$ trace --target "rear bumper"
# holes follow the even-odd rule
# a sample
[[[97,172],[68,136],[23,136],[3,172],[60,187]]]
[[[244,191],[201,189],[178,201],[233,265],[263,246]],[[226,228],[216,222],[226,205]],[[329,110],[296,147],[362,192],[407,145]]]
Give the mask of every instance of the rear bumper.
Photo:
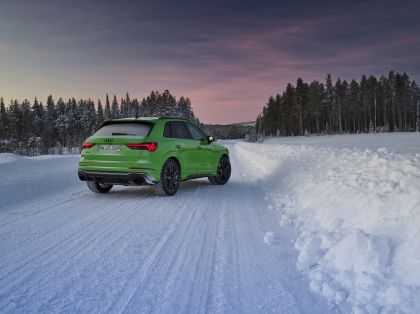
[[[78,173],[79,179],[82,181],[98,181],[102,183],[106,183],[116,185],[132,185],[136,186],[143,185],[153,185],[158,182],[151,176],[145,173],[126,173],[122,172],[102,171],[91,171],[79,170]]]

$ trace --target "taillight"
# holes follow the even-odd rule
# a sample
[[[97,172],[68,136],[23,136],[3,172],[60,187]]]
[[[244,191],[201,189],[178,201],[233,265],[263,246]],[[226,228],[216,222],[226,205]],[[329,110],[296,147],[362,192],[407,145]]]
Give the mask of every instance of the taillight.
[[[86,149],[91,148],[96,144],[90,143],[83,143],[82,146],[83,149]]]
[[[152,152],[153,152],[157,149],[158,145],[158,143],[156,142],[150,142],[148,143],[141,143],[129,144],[125,144],[128,148],[136,150],[146,150]]]

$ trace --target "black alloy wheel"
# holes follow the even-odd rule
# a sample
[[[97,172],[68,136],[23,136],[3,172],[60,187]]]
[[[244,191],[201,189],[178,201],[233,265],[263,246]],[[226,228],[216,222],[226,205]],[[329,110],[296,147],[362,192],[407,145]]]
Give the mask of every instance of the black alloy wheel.
[[[209,181],[213,184],[223,185],[227,183],[229,181],[231,174],[231,165],[228,157],[223,155],[219,161],[217,168],[217,175],[212,177],[208,177]]]
[[[160,182],[157,185],[157,190],[158,194],[172,196],[177,192],[179,186],[180,180],[179,166],[175,160],[169,159],[165,163],[162,169]]]
[[[97,181],[87,181],[87,185],[90,190],[95,193],[107,193],[112,189],[113,185],[109,184],[102,183]]]

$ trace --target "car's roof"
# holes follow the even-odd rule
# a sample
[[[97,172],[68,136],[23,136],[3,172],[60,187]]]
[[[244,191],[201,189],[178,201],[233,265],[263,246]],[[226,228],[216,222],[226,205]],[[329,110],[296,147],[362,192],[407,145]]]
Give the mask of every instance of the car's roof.
[[[136,122],[141,121],[152,122],[158,120],[178,120],[183,121],[190,122],[194,123],[195,122],[184,118],[172,117],[139,117],[137,118],[133,117],[129,117],[131,118],[127,118],[117,119],[108,120],[105,122]]]
[[[131,117],[129,118],[125,118],[117,119],[107,120],[109,121],[113,121],[117,122],[119,121],[123,122],[132,121],[151,121],[159,119],[156,117],[138,117],[140,118]]]

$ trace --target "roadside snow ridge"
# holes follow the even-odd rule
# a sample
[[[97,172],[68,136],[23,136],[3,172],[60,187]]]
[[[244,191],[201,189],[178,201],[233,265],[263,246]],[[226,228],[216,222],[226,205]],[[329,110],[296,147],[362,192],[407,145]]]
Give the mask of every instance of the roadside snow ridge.
[[[354,313],[420,313],[420,154],[404,154],[392,153],[383,147],[375,151],[352,149],[342,149],[296,145],[238,143],[235,147],[235,154],[248,165],[246,171],[249,178],[261,184],[279,212],[281,226],[291,224],[297,228],[298,234],[295,246],[298,251],[297,268],[309,277],[311,289],[336,304],[348,304]],[[267,242],[271,242],[272,235],[266,234]]]

